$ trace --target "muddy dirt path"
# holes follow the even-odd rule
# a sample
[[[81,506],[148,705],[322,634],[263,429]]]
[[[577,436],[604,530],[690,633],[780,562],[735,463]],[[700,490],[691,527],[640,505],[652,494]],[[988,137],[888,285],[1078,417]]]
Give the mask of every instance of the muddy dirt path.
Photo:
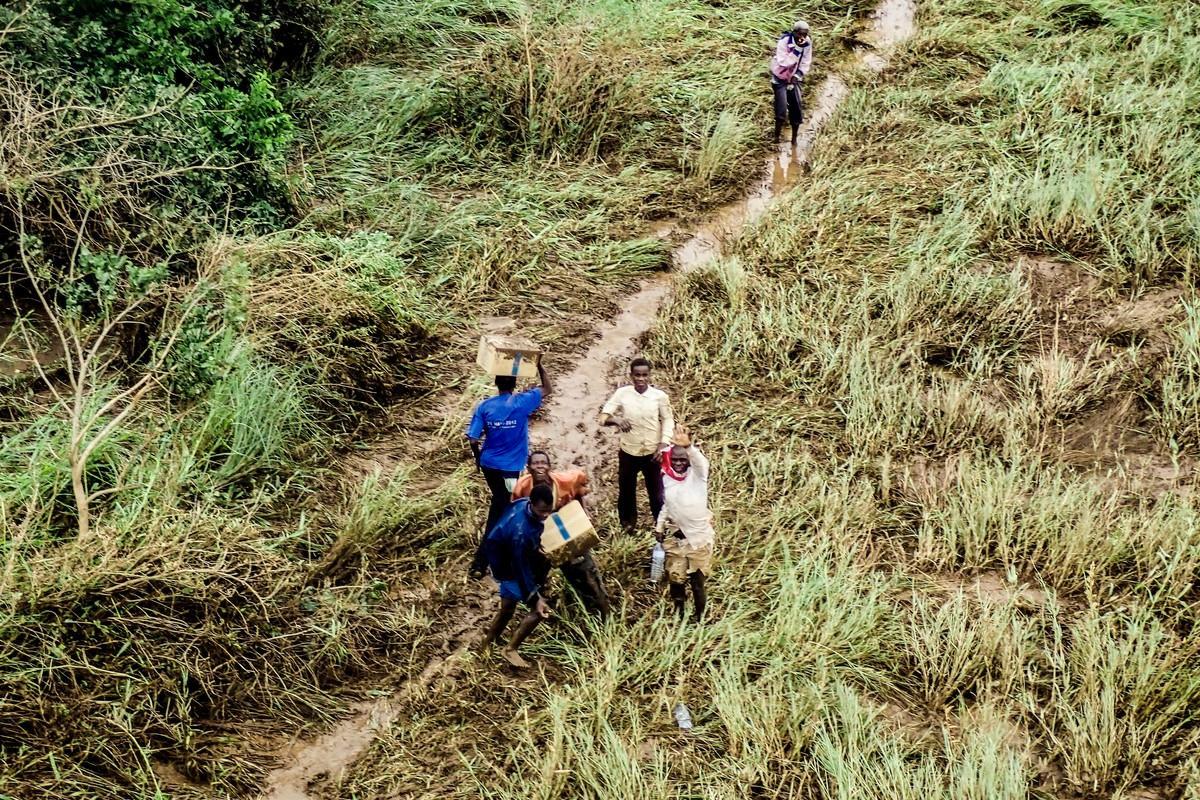
[[[466,601],[450,616],[457,621],[445,637],[446,654],[431,659],[418,675],[407,680],[396,690],[380,697],[355,703],[350,708],[351,715],[314,740],[295,740],[282,755],[284,766],[270,773],[264,798],[271,800],[311,800],[322,796],[320,788],[336,783],[343,771],[365,752],[379,731],[386,730],[400,716],[406,700],[456,672],[475,643],[491,612],[484,604],[494,595],[480,584],[473,582],[468,589]]]
[[[746,226],[760,218],[773,200],[797,184],[817,135],[849,93],[849,86],[841,76],[832,73],[806,100],[806,119],[795,146],[782,145],[767,159],[761,180],[741,199],[716,209],[699,226],[689,227],[678,221],[661,226],[656,232],[662,237],[687,236],[687,240],[673,252],[674,271],[645,281],[639,290],[623,303],[619,315],[598,330],[598,338],[570,373],[556,378],[556,392],[542,420],[531,427],[531,440],[554,453],[559,466],[570,463],[598,475],[601,453],[611,450],[598,423],[599,406],[624,376],[624,369],[670,296],[674,274],[699,269],[721,256],[725,242],[734,240]],[[911,0],[883,0],[872,14],[871,25],[862,38],[872,47],[855,51],[857,64],[879,73],[886,67],[890,50],[915,32],[915,3]]]
[[[531,428],[532,443],[549,446],[559,465],[573,464],[598,474],[602,455],[611,449],[598,424],[598,408],[623,376],[624,369],[670,296],[675,273],[699,269],[721,256],[724,246],[765,212],[773,200],[796,185],[818,133],[850,92],[846,80],[833,73],[806,98],[807,117],[796,146],[782,145],[768,158],[760,180],[742,199],[713,210],[702,224],[692,226],[676,221],[659,227],[654,233],[665,238],[686,238],[673,254],[674,270],[647,280],[621,304],[621,312],[597,330],[597,337],[570,373],[555,378],[556,393],[540,421]],[[296,741],[281,755],[285,765],[269,774],[264,800],[313,800],[368,748],[379,730],[386,730],[398,717],[405,698],[456,672],[488,615],[491,594],[475,583],[451,613],[456,625],[447,638],[450,654],[432,659],[421,672],[390,694],[353,705],[351,715],[328,732],[310,741]],[[870,47],[856,50],[856,64],[878,73],[886,67],[889,51],[915,32],[915,4],[913,0],[882,0],[872,15],[870,26],[862,38]],[[493,320],[489,327],[502,329],[506,320]]]

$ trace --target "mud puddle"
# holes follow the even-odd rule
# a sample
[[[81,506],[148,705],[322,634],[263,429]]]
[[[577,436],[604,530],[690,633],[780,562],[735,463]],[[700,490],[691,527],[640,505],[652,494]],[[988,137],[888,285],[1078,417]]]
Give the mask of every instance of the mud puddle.
[[[285,754],[286,766],[270,774],[265,797],[277,800],[308,800],[319,784],[337,780],[346,766],[352,763],[364,752],[379,731],[387,728],[399,716],[395,706],[389,697],[355,703],[350,709],[351,715],[328,732],[311,741],[293,745],[293,750]]]
[[[646,281],[622,303],[620,314],[597,330],[598,337],[568,374],[556,379],[556,392],[541,421],[532,426],[531,437],[535,444],[550,444],[559,465],[576,464],[595,474],[600,465],[600,453],[612,449],[602,445],[597,411],[620,375],[671,294],[673,273],[697,270],[721,255],[724,246],[765,212],[773,200],[795,187],[819,131],[849,94],[849,85],[838,75],[831,75],[806,98],[807,117],[795,146],[782,145],[767,160],[761,178],[741,199],[713,210],[700,225],[690,226],[674,221],[655,230],[663,238],[687,237],[673,253],[674,271]],[[417,677],[393,694],[354,705],[351,716],[324,735],[308,742],[296,742],[282,756],[285,766],[269,774],[265,796],[266,800],[310,800],[320,795],[321,787],[333,783],[369,747],[377,733],[399,719],[406,694],[426,688],[461,662],[474,638],[469,633],[449,656],[433,659]],[[883,0],[871,17],[871,28],[863,37],[873,48],[856,51],[857,64],[877,72],[886,67],[888,51],[915,31],[915,6],[912,0]],[[477,631],[487,614],[478,604],[456,608],[454,619],[469,620]],[[507,330],[513,321],[503,318],[490,318],[484,328],[497,333]]]

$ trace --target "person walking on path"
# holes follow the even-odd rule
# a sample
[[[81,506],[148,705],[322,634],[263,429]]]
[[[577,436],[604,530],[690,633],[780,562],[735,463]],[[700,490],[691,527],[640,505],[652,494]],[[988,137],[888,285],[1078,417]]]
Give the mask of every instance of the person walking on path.
[[[790,122],[792,146],[797,144],[799,127],[803,120],[801,86],[805,77],[811,69],[813,47],[808,23],[802,20],[794,22],[792,30],[780,35],[770,67],[770,78],[774,96],[774,109],[775,119],[774,140],[778,145],[784,121]]]
[[[656,519],[662,507],[662,476],[658,453],[668,448],[674,429],[674,420],[669,398],[665,392],[651,385],[651,362],[641,357],[632,360],[630,367],[631,385],[619,387],[603,406],[600,418],[601,425],[615,427],[620,431],[618,457],[618,517],[626,533],[634,531],[637,519],[637,480],[640,473],[645,484],[652,516]]]
[[[528,497],[535,486],[547,486],[553,493],[553,510],[558,511],[574,500],[579,500],[587,509],[590,489],[587,475],[583,470],[573,469],[562,471],[552,471],[549,453],[541,450],[530,451],[527,473],[519,478],[512,492],[513,500]],[[570,584],[585,606],[604,617],[610,612],[610,603],[600,572],[590,551],[561,565],[560,569],[565,580]]]
[[[500,608],[487,629],[484,642],[488,646],[499,641],[519,604],[524,604],[528,611],[511,638],[501,651],[504,658],[516,668],[526,668],[530,664],[518,653],[518,648],[539,623],[550,616],[550,607],[541,592],[546,580],[548,563],[541,552],[540,545],[544,524],[553,510],[553,492],[548,486],[533,486],[529,498],[516,500],[485,536],[482,548],[493,576],[499,585]]]
[[[528,433],[530,417],[552,393],[552,385],[544,367],[538,363],[540,386],[516,393],[516,378],[512,376],[496,376],[497,395],[481,401],[476,407],[466,433],[471,445],[477,467],[483,474],[492,496],[481,542],[470,567],[470,576],[477,579],[482,577],[486,564],[481,550],[484,537],[510,505],[512,489],[526,463],[528,455]]]
[[[655,528],[655,539],[664,545],[670,593],[675,610],[682,619],[685,613],[687,583],[691,585],[694,607],[693,621],[703,621],[707,601],[706,577],[711,571],[715,536],[708,504],[709,461],[692,441],[688,430],[682,425],[676,429],[675,445],[663,455],[664,504]]]

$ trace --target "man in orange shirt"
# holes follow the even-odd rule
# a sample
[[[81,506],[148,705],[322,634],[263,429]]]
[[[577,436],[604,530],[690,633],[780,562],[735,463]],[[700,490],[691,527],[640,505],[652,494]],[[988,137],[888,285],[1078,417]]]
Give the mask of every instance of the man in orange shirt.
[[[527,466],[527,473],[519,477],[512,491],[513,501],[529,496],[534,486],[547,485],[554,494],[553,510],[558,511],[574,500],[579,500],[587,509],[589,489],[587,474],[582,470],[552,471],[549,453],[541,450],[530,451]],[[602,617],[609,613],[609,600],[600,574],[591,553],[587,552],[573,560],[562,565],[561,569],[565,579],[573,588],[587,608],[597,611]]]
[[[554,512],[559,510],[574,500],[581,500],[590,493],[587,474],[579,469],[560,471],[551,471],[551,459],[546,451],[534,450],[528,455],[527,472],[519,477],[512,491],[512,500],[528,497],[534,485],[549,485],[555,495]]]

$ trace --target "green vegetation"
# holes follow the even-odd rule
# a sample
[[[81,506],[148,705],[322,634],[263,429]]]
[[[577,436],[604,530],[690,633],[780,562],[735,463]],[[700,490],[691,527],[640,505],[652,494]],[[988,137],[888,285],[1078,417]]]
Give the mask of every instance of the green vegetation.
[[[719,566],[711,592],[719,609],[708,627],[677,626],[638,582],[648,545],[608,541],[604,561],[628,591],[625,620],[594,629],[566,625],[531,640],[546,670],[534,680],[504,678],[491,659],[471,660],[452,684],[416,700],[337,791],[348,796],[1004,798],[1045,797],[1196,797],[1200,790],[1195,748],[1200,738],[1200,658],[1195,645],[1197,586],[1194,264],[1200,251],[1196,214],[1200,12],[1186,4],[932,0],[921,5],[919,30],[883,78],[858,85],[815,149],[812,174],[718,264],[680,279],[647,348],[714,461]],[[682,699],[698,723],[691,736],[675,730],[670,708]]]
[[[16,797],[251,796],[278,735],[329,721],[362,676],[418,677],[447,643],[444,614],[464,593],[456,577],[475,536],[480,498],[458,436],[467,407],[483,388],[463,367],[480,314],[514,315],[553,350],[559,367],[634,280],[666,266],[668,249],[645,224],[732,198],[757,171],[768,119],[761,70],[772,36],[796,11],[774,0],[416,1],[121,3],[38,0],[0,13],[0,258],[13,308],[0,329],[0,598],[0,794]],[[1200,659],[1193,640],[1200,561],[1193,482],[1200,445],[1200,330],[1192,290],[1200,244],[1199,12],[1168,0],[927,0],[917,34],[880,78],[863,75],[817,144],[810,176],[715,265],[679,280],[647,349],[714,461],[719,544],[712,624],[679,628],[641,584],[646,546],[608,540],[600,557],[625,590],[624,615],[599,627],[571,613],[530,642],[546,671],[521,679],[468,652],[449,676],[402,695],[403,713],[339,785],[337,796],[986,798],[1200,796]],[[803,10],[818,33],[822,70],[843,56],[869,3],[822,0]],[[377,426],[389,429],[387,452],[346,453]],[[696,733],[678,733],[669,712],[680,699],[693,709]],[[154,765],[166,761],[203,786],[165,785]]]
[[[457,429],[425,408],[434,392],[467,388],[462,361],[480,312],[538,316],[537,334],[564,350],[592,320],[613,310],[617,288],[667,265],[667,244],[647,234],[646,221],[732,197],[753,169],[762,146],[762,54],[790,10],[776,2],[506,2],[156,0],[152,3],[33,0],[0,8],[0,265],[8,291],[0,325],[0,538],[2,542],[0,795],[156,797],[190,790],[166,787],[153,765],[168,762],[218,795],[245,796],[260,782],[277,735],[329,719],[350,679],[418,658],[429,640],[430,624],[406,606],[390,582],[464,551],[476,492],[464,470],[430,484],[392,476],[362,481],[333,457],[386,417],[379,410],[397,402],[431,421],[408,431],[436,461],[458,460]],[[812,15],[830,34],[828,54],[865,3],[827,3]],[[452,432],[456,447],[427,448]]]

